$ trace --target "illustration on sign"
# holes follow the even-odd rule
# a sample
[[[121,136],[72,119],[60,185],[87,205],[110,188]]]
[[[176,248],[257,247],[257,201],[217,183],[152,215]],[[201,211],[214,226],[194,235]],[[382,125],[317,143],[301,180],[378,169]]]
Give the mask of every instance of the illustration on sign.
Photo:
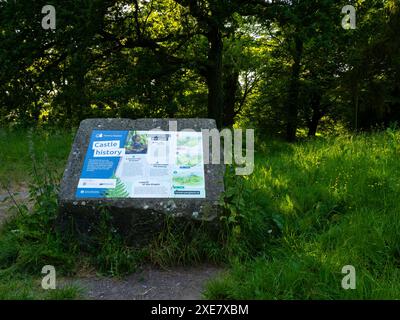
[[[205,186],[202,132],[176,132],[154,131],[105,131],[93,130],[91,137],[88,150],[85,158],[81,175],[76,193],[76,198],[205,198]]]

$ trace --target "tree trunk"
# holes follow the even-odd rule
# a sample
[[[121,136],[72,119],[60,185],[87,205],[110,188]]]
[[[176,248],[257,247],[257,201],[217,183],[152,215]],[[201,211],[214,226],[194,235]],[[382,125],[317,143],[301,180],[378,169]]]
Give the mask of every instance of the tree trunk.
[[[316,111],[314,111],[311,120],[309,121],[308,128],[308,137],[314,137],[316,134],[319,122],[322,116],[321,114],[320,114]]]
[[[359,93],[358,82],[356,82],[354,86],[353,92],[354,106],[355,110],[354,123],[355,130],[358,131],[359,127]]]
[[[323,111],[321,109],[321,98],[322,98],[320,93],[315,93],[312,97],[311,104],[312,112],[312,116],[308,123],[308,136],[313,138],[316,134],[319,122],[323,115]]]
[[[210,48],[208,54],[207,76],[208,94],[208,117],[215,119],[218,128],[222,127],[223,94],[222,73],[222,62],[223,44],[221,32],[218,26],[210,26],[210,30],[208,34],[208,39]]]
[[[289,85],[288,98],[286,105],[287,105],[287,122],[286,137],[289,142],[295,141],[298,122],[298,108],[299,86],[299,79],[301,67],[301,62],[303,50],[303,41],[299,37],[295,37],[295,45],[294,62],[292,67],[292,71]]]
[[[86,116],[88,105],[88,101],[85,90],[86,84],[85,80],[85,76],[87,72],[87,64],[85,55],[83,51],[79,50],[78,52],[74,54],[73,60],[73,64],[72,68],[74,72],[73,74],[74,90],[73,95],[74,93],[74,104],[73,109],[74,115],[78,123],[83,120]]]
[[[234,125],[235,112],[236,96],[238,88],[238,84],[239,72],[234,70],[227,70],[224,77],[224,101],[223,126],[230,127]]]
[[[33,103],[32,117],[36,125],[37,124],[38,124],[40,118],[40,114],[41,110],[39,103],[38,104],[39,96],[36,90],[35,84],[32,80],[31,83],[32,93]]]

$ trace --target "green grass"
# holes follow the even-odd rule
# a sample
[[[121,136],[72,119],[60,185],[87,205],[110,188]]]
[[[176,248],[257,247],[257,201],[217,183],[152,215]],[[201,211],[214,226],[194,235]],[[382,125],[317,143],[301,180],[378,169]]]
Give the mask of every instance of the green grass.
[[[210,283],[205,294],[207,298],[222,299],[226,298],[237,299],[400,299],[400,205],[398,198],[400,191],[400,133],[389,130],[383,133],[313,140],[292,145],[270,141],[265,142],[263,150],[258,151],[254,174],[244,179],[245,187],[254,191],[245,197],[244,202],[250,206],[263,200],[264,204],[256,211],[243,208],[241,214],[248,220],[269,220],[274,215],[277,229],[264,234],[264,239],[274,238],[270,245],[256,256],[233,260],[231,269],[225,276]],[[341,271],[344,265],[353,265],[356,270],[356,290],[342,290],[341,282],[344,275]],[[245,237],[254,237],[249,232]]]
[[[28,275],[4,276],[0,276],[0,300],[74,300],[83,298],[83,293],[82,289],[75,286],[69,286],[48,290],[42,289],[40,281],[41,280]]]
[[[40,268],[46,264],[53,264],[61,275],[74,275],[82,264],[88,265],[105,275],[119,276],[132,272],[141,262],[164,266],[199,264],[207,260],[227,266],[226,274],[208,284],[204,297],[218,299],[400,299],[400,204],[397,199],[400,192],[400,132],[389,130],[380,133],[321,138],[289,144],[275,140],[257,142],[255,170],[251,176],[239,177],[233,175],[233,168],[228,168],[221,231],[217,233],[202,225],[177,226],[171,221],[166,224],[165,231],[156,237],[149,246],[139,250],[128,247],[110,228],[106,217],[102,217],[93,247],[81,249],[72,237],[68,242],[54,230],[57,184],[50,179],[29,179],[42,195],[32,197],[36,204],[28,215],[25,209],[0,230],[0,299],[46,299],[77,298],[80,294],[76,288],[67,288],[45,293],[39,286]],[[31,153],[26,151],[27,132],[0,132],[8,139],[1,139],[1,147],[8,146],[10,153],[1,157],[0,176],[18,183],[25,182],[32,167]],[[70,149],[73,134],[58,132],[51,134],[40,131],[34,134],[34,159],[47,171],[50,162],[55,172],[61,172]],[[357,282],[356,290],[341,289],[342,269],[344,265],[352,265],[356,268]]]
[[[61,173],[65,166],[75,132],[70,130],[70,132],[54,129],[49,130],[39,129],[34,129],[30,135],[26,130],[12,130],[0,129],[0,182],[14,184],[12,185],[26,184],[30,182],[30,171],[32,167],[32,156],[39,163],[46,162],[49,167],[48,169]]]

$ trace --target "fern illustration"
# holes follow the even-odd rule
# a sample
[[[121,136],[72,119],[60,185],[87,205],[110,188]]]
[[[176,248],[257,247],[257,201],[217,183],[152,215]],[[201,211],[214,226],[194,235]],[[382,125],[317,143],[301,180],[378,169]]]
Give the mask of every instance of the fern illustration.
[[[114,188],[110,188],[105,191],[105,197],[108,198],[127,198],[129,195],[128,191],[126,189],[126,185],[119,179],[121,178],[116,177],[116,187]]]

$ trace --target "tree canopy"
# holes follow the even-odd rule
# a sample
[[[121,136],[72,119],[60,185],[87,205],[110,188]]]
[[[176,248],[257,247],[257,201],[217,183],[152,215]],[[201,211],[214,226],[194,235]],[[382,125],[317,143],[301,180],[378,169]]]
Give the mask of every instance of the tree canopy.
[[[282,135],[291,141],[295,140],[299,129],[305,129],[311,137],[320,129],[339,124],[353,130],[368,130],[373,127],[394,125],[400,118],[400,4],[395,0],[353,1],[357,16],[355,29],[342,29],[343,9],[347,1],[321,0],[266,1],[262,0],[86,0],[54,1],[56,29],[45,30],[42,26],[44,1],[2,0],[0,6],[0,124],[36,125],[46,123],[63,126],[71,126],[88,117],[210,117],[216,119],[218,127],[229,127],[238,124],[262,129],[266,133]]]

